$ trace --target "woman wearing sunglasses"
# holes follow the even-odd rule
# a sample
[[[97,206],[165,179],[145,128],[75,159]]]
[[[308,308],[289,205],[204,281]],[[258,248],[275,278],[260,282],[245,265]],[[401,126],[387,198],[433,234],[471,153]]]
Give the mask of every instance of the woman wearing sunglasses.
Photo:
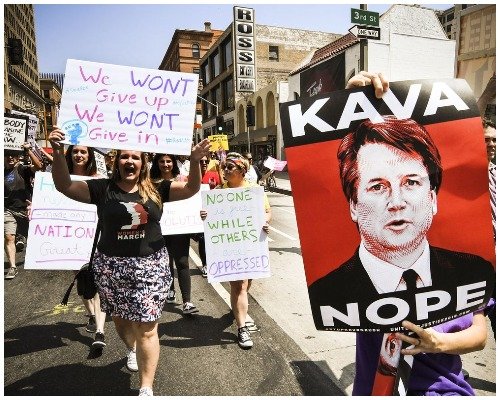
[[[252,280],[250,279],[230,281],[231,292],[230,296],[231,300],[231,305],[238,329],[238,343],[241,348],[248,349],[253,346],[253,342],[251,338],[249,329],[246,324],[248,311],[248,292],[251,286]],[[217,187],[222,189],[233,188],[243,188],[257,185],[249,183],[245,178],[245,174],[249,171],[249,162],[240,154],[235,152],[231,152],[227,154],[225,162],[223,166],[223,174],[226,182],[221,186]],[[267,233],[269,232],[269,222],[271,218],[271,211],[269,201],[264,193],[265,224],[262,229]],[[207,212],[202,210],[200,214],[202,219],[206,218]]]

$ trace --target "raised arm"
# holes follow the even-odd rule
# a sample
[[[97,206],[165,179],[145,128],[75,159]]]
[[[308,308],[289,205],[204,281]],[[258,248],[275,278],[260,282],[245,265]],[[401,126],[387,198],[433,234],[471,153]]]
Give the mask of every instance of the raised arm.
[[[32,172],[35,172],[42,169],[43,165],[42,161],[33,153],[31,144],[30,144],[26,141],[23,145],[24,152],[30,157],[31,161],[31,165],[30,167]]]
[[[204,156],[208,156],[209,152],[210,143],[208,139],[205,139],[192,148],[190,159],[190,169],[187,183],[179,182],[171,182],[169,197],[170,201],[182,200],[190,197],[197,193],[200,189],[201,177],[200,161]]]
[[[52,176],[56,189],[68,197],[74,200],[86,203],[90,203],[90,194],[87,183],[83,181],[72,181],[69,172],[64,153],[64,146],[61,142],[64,138],[64,132],[55,126],[55,129],[50,133],[48,138],[51,143],[53,150],[53,155]]]
[[[347,89],[369,85],[373,85],[375,90],[375,94],[377,98],[381,98],[385,92],[389,89],[389,83],[382,73],[372,73],[364,71],[360,71],[360,72],[351,78],[346,85],[346,89]]]

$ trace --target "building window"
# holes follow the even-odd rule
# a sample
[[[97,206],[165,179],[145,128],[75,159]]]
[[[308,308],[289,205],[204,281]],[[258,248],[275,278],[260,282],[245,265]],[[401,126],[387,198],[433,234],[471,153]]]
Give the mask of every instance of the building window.
[[[192,45],[192,57],[198,59],[200,58],[200,48],[199,44],[195,43],[193,44]]]
[[[202,65],[203,74],[202,78],[203,80],[203,84],[206,85],[211,81],[210,69],[209,66],[208,61]]]
[[[220,65],[220,61],[219,52],[217,51],[213,53],[213,54],[210,58],[212,66],[212,70],[213,74],[212,75],[214,78],[218,76],[220,74],[221,70]]]
[[[223,45],[224,57],[224,67],[225,69],[229,68],[232,64],[233,63],[232,54],[232,41],[230,40]]]
[[[226,109],[230,109],[234,108],[234,94],[233,79],[229,79],[224,82],[224,108]]]
[[[274,61],[279,61],[279,47],[277,46],[271,46],[270,44],[269,49],[269,60]]]
[[[221,85],[218,85],[214,90],[212,93],[213,95],[212,100],[213,98],[213,103],[218,105],[219,107],[219,111],[221,111],[222,101],[222,94]],[[214,115],[215,113],[215,108],[217,107],[213,107]]]
[[[447,15],[446,20],[448,22],[452,21],[454,18],[454,13],[451,13]]]

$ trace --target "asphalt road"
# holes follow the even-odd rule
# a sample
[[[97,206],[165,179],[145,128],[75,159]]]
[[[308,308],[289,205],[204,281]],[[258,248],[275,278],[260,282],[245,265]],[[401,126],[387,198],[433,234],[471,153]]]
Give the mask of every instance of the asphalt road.
[[[315,331],[309,305],[292,197],[279,193],[268,193],[273,211],[269,244],[272,274],[270,278],[254,280],[251,291],[249,313],[262,330],[252,334],[255,346],[250,350],[241,350],[236,343],[236,329],[228,303],[228,284],[209,284],[198,270],[197,244],[193,242],[191,254],[192,300],[201,311],[192,317],[183,317],[179,304],[166,304],[159,326],[161,353],[154,387],[156,395],[260,395],[294,396],[299,395],[351,395],[354,372],[354,334]],[[126,349],[117,336],[111,321],[106,323],[106,347],[101,355],[89,352],[92,336],[85,332],[85,313],[75,289],[67,307],[59,307],[60,302],[72,278],[72,273],[67,271],[29,271],[21,269],[19,274],[13,281],[5,281],[4,322],[4,395],[136,395],[138,390],[138,375],[127,370],[125,366]],[[485,350],[463,356],[464,368],[470,373],[470,382],[478,395],[496,395],[496,345],[491,333]],[[22,268],[23,254],[18,253],[18,261]]]

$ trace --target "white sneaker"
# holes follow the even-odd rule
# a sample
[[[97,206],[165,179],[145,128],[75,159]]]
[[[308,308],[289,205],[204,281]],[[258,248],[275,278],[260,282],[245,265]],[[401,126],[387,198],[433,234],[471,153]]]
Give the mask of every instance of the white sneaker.
[[[138,396],[154,396],[152,388],[148,387],[142,387],[144,388],[140,388]]]
[[[127,355],[127,361],[126,365],[127,367],[130,371],[134,372],[138,371],[138,366],[137,361],[136,352],[134,349],[130,349]]]
[[[195,305],[189,302],[185,302],[183,306],[183,314],[186,315],[196,313],[200,312],[199,311]]]

